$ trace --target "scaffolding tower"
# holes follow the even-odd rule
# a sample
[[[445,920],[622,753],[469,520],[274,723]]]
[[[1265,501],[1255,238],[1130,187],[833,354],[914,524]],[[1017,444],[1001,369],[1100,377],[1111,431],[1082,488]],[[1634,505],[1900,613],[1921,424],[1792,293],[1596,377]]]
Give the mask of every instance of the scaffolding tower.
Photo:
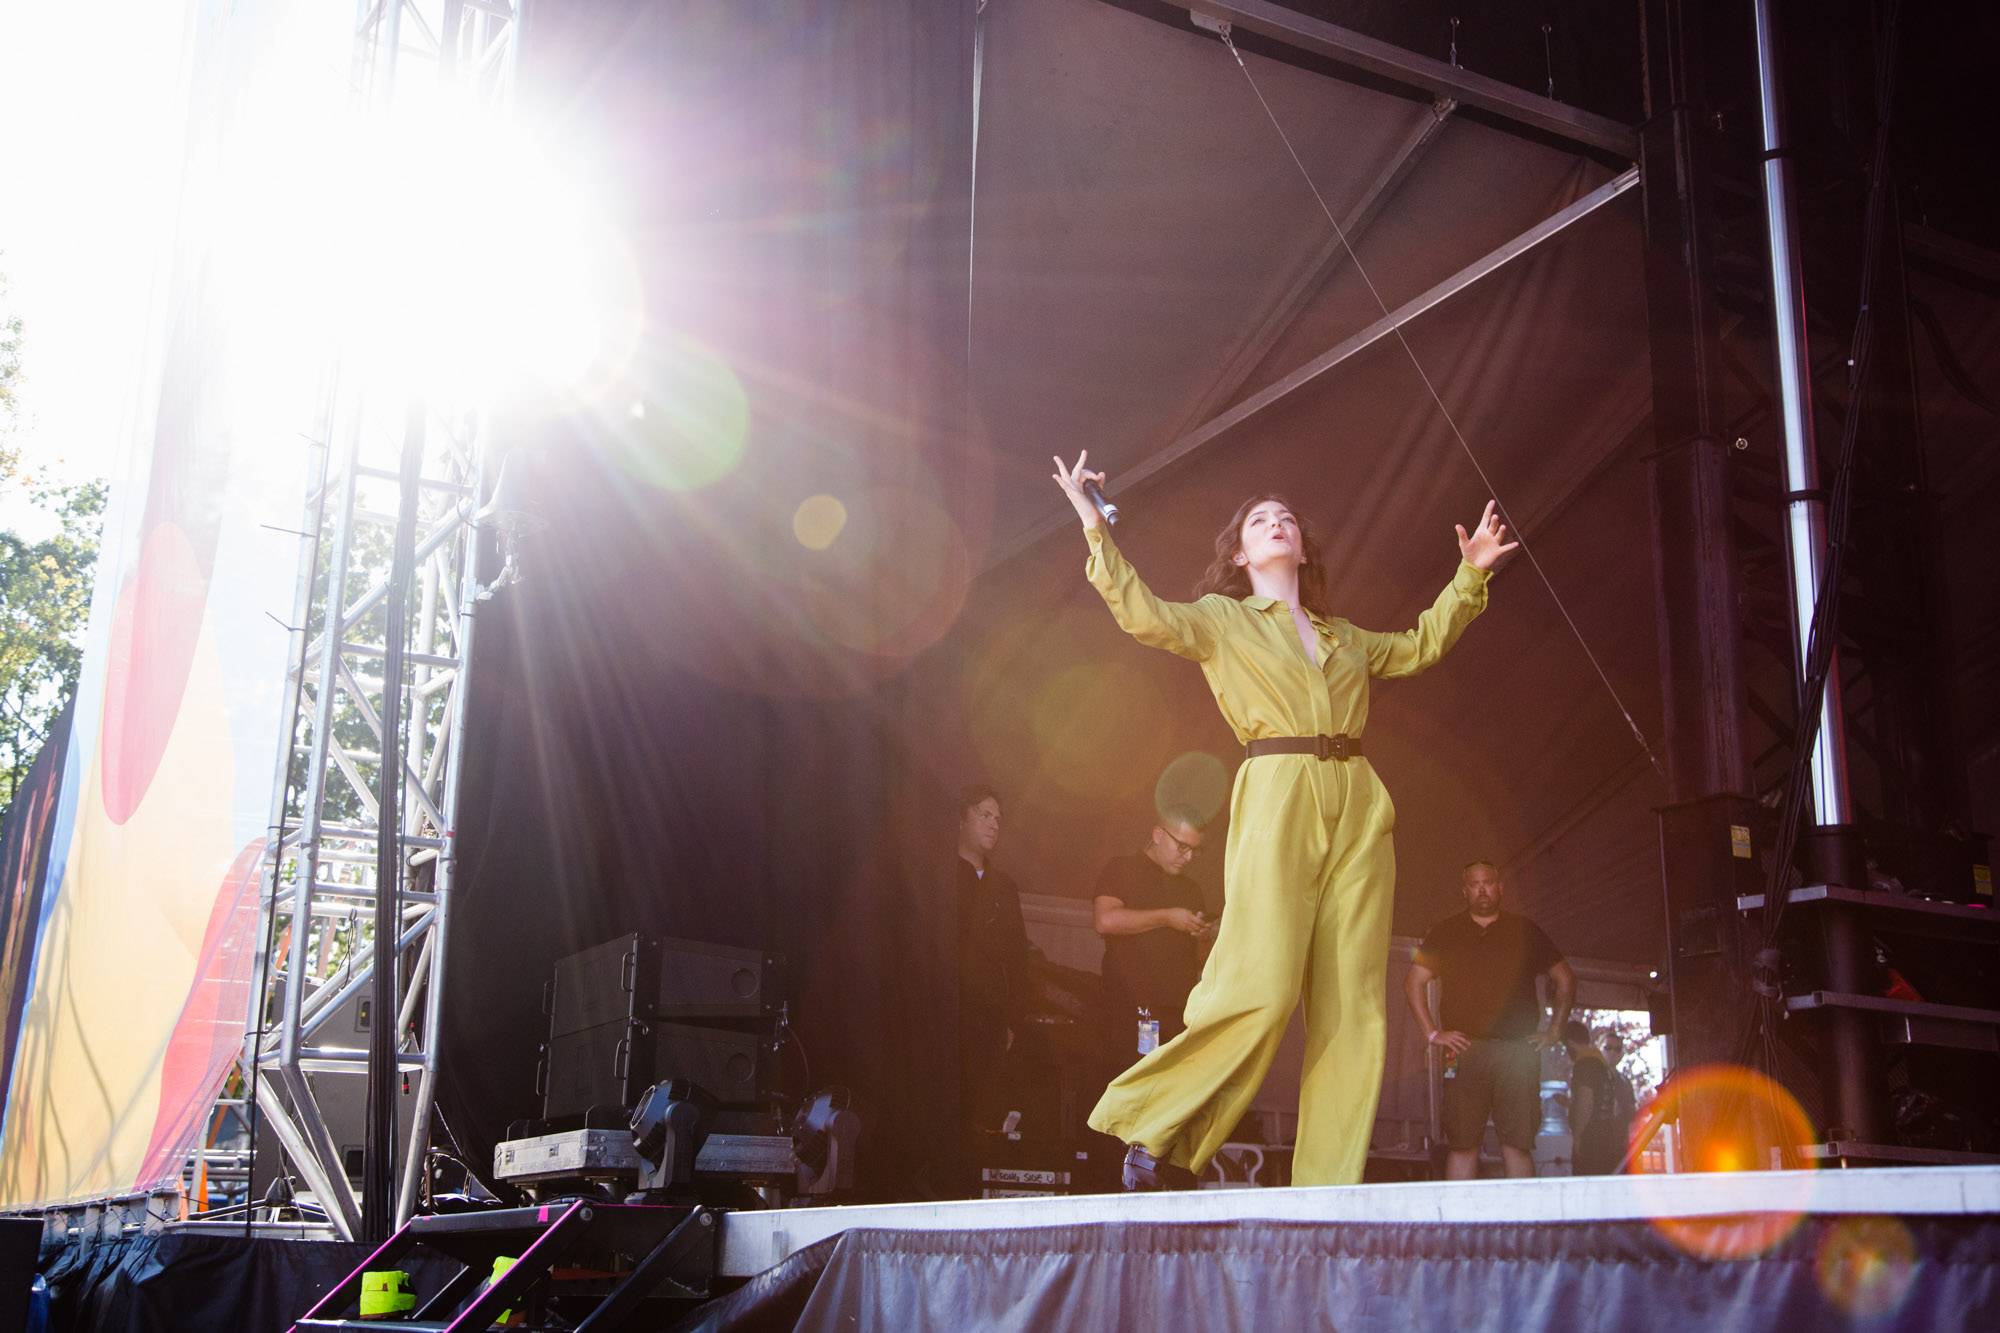
[[[385,1234],[412,1214],[423,1178],[438,1074],[438,1037],[456,865],[455,823],[474,625],[479,604],[512,577],[510,568],[482,585],[478,561],[489,450],[482,403],[450,400],[433,386],[389,387],[355,371],[349,358],[327,374],[302,524],[283,726],[260,899],[260,936],[238,1095],[225,1097],[212,1125],[250,1110],[342,1239]],[[479,115],[502,116],[513,95],[522,0],[361,0],[352,50],[352,91],[357,111],[388,115],[411,98],[445,97]],[[381,1117],[383,1075],[393,1081],[397,1131],[367,1146],[365,1170],[356,1171],[356,1141],[371,1139],[353,1108]],[[355,1178],[394,1182],[393,1198],[357,1187]],[[392,1064],[368,1040],[387,1021]],[[410,233],[410,246],[451,245],[453,238]]]

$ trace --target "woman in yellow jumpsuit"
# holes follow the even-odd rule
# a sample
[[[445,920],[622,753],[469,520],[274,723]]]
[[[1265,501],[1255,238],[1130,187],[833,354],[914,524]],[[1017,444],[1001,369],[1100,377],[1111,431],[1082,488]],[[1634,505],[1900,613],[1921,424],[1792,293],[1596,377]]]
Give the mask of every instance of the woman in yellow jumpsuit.
[[[1121,627],[1137,640],[1199,662],[1220,709],[1249,755],[1234,778],[1225,861],[1228,906],[1218,938],[1185,1010],[1186,1029],[1113,1080],[1090,1117],[1090,1126],[1128,1143],[1127,1188],[1158,1188],[1163,1165],[1199,1173],[1226,1139],[1258,1091],[1293,1012],[1303,998],[1307,1032],[1293,1181],[1299,1185],[1358,1183],[1364,1166],[1383,1070],[1386,963],[1394,888],[1393,803],[1361,751],[1371,678],[1410,676],[1437,662],[1485,605],[1490,572],[1513,548],[1490,503],[1473,534],[1457,529],[1462,560],[1455,575],[1412,631],[1369,632],[1329,613],[1314,544],[1281,498],[1261,496],[1245,503],[1217,539],[1217,560],[1203,586],[1223,588],[1186,604],[1156,598],[1122,557],[1081,485],[1103,475],[1084,471],[1085,454],[1073,468],[1058,462],[1056,477],[1082,519],[1091,553],[1085,570]]]

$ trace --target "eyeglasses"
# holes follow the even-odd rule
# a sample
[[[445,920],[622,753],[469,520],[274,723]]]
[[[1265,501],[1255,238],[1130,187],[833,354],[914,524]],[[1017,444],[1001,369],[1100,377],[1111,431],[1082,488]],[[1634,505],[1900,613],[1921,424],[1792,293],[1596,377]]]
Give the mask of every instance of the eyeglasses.
[[[1167,836],[1180,852],[1191,859],[1199,856],[1200,848],[1179,838],[1164,827],[1160,827],[1159,831]]]

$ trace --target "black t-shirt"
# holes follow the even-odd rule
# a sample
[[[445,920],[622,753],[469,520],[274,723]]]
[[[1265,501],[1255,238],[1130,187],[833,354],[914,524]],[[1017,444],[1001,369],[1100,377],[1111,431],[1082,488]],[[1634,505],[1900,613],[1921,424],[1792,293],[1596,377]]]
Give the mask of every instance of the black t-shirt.
[[[1604,1060],[1587,1054],[1574,1059],[1569,1083],[1571,1098],[1572,1132],[1577,1131],[1576,1119],[1580,1090],[1588,1089],[1591,1093],[1591,1121],[1581,1132],[1594,1143],[1606,1143],[1616,1140],[1622,1141],[1623,1120],[1618,1114],[1615,1087],[1616,1076]]]
[[[1536,978],[1562,960],[1562,955],[1542,929],[1523,917],[1504,912],[1488,926],[1480,927],[1466,911],[1440,921],[1425,937],[1418,951],[1418,962],[1438,976],[1443,983],[1441,1026],[1475,1038],[1517,1039],[1535,1034],[1542,1011],[1536,991]]]
[[[1028,999],[1028,945],[1017,889],[1012,879],[989,863],[983,876],[961,857],[955,857],[958,915],[960,1039],[969,1054],[990,1059],[1004,1049],[1006,1029],[1021,1026]]]
[[[1178,1018],[1200,973],[1198,940],[1182,931],[1163,927],[1132,935],[1106,936],[1103,969],[1107,1002],[1127,1018],[1142,1004],[1156,1015]],[[1203,911],[1203,899],[1199,887],[1185,875],[1170,875],[1142,852],[1107,861],[1097,880],[1094,895],[1118,898],[1129,910],[1146,911],[1174,907]]]

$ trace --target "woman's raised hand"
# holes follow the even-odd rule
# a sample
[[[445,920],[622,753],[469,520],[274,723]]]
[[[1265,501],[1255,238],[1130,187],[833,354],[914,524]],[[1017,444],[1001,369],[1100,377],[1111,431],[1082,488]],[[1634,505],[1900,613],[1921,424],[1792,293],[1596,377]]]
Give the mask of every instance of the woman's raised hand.
[[[1462,559],[1480,570],[1492,571],[1508,555],[1519,548],[1519,543],[1506,541],[1507,529],[1498,519],[1496,501],[1489,500],[1479,523],[1470,535],[1462,524],[1455,528]]]
[[[1053,458],[1056,468],[1054,478],[1068,497],[1086,529],[1098,527],[1101,521],[1101,515],[1094,504],[1082,489],[1084,481],[1095,481],[1101,487],[1105,479],[1105,473],[1085,471],[1086,450],[1081,452],[1074,467],[1065,465],[1058,455]]]

